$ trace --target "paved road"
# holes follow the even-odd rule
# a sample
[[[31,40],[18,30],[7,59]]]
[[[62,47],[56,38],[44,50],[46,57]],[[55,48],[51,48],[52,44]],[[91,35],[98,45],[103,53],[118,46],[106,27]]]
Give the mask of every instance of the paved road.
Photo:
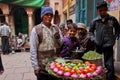
[[[2,57],[3,64],[5,69],[4,73],[1,75],[0,76],[0,80],[36,80],[36,76],[34,74],[33,69],[31,65],[30,58],[29,59],[30,55],[29,54],[31,53],[27,52],[20,52],[20,53],[5,55],[1,55]]]

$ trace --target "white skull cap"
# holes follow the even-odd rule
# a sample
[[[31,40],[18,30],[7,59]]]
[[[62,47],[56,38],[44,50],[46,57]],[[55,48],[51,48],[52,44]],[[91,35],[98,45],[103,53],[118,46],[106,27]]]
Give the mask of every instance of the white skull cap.
[[[78,28],[81,28],[86,29],[86,25],[83,23],[77,23]]]

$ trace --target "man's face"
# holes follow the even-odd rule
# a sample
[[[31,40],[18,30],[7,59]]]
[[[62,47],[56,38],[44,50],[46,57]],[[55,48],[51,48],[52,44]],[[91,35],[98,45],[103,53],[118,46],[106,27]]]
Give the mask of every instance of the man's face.
[[[79,28],[77,31],[80,36],[84,31],[84,29],[83,28]]]
[[[72,22],[67,22],[67,25],[70,25],[71,23]]]
[[[98,14],[103,18],[104,18],[107,13],[107,8],[105,7],[101,7],[97,9]]]
[[[43,16],[43,20],[44,24],[51,24],[51,23],[53,16],[52,14],[48,13]]]
[[[82,28],[80,28],[77,30],[78,34],[78,35],[80,39],[84,37],[85,35],[86,37],[87,32],[88,31]]]

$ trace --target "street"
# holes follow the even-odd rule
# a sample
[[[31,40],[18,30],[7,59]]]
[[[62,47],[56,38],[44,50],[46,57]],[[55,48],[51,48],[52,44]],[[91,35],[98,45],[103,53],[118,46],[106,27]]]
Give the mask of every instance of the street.
[[[1,75],[0,76],[0,80],[36,80],[36,76],[34,74],[33,69],[31,65],[30,58],[30,53],[28,52],[18,52],[14,54],[5,55],[1,55],[3,64],[4,66],[4,70],[5,70],[3,74]]]

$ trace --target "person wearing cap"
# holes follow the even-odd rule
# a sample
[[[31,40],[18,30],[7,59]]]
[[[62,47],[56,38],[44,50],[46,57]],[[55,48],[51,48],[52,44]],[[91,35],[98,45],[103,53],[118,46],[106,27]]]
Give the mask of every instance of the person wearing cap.
[[[113,59],[114,55],[113,57],[114,52],[113,47],[115,43],[115,40],[119,38],[120,25],[119,24],[117,20],[114,16],[109,15],[107,12],[108,9],[107,4],[105,1],[101,1],[99,2],[98,2],[96,7],[97,9],[98,16],[91,22],[89,32],[90,32],[91,40],[94,41],[94,42],[96,46],[96,51],[99,53],[104,55],[104,66],[106,67],[107,71],[106,76],[106,80],[117,80],[115,79],[114,70],[114,57]]]
[[[61,47],[60,46],[62,43],[62,34],[57,26],[51,23],[53,16],[53,9],[51,7],[47,6],[42,6],[41,11],[41,16],[42,22],[34,27],[33,28],[31,32],[30,41],[30,51],[31,55],[30,56],[32,65],[34,69],[34,72],[37,77],[37,80],[57,80],[56,78],[48,74],[46,70],[45,71],[45,67],[47,63],[49,60],[49,58],[52,58],[57,57],[57,53],[55,53],[59,50],[57,49]],[[40,33],[37,32],[40,31]]]
[[[77,30],[77,34],[78,38],[80,41],[80,46],[79,46],[82,51],[83,49],[84,53],[82,54],[78,56],[81,57],[82,57],[86,51],[87,52],[90,50],[94,50],[95,47],[93,42],[92,42],[90,38],[89,33],[85,24],[83,23],[77,23],[78,29]]]

